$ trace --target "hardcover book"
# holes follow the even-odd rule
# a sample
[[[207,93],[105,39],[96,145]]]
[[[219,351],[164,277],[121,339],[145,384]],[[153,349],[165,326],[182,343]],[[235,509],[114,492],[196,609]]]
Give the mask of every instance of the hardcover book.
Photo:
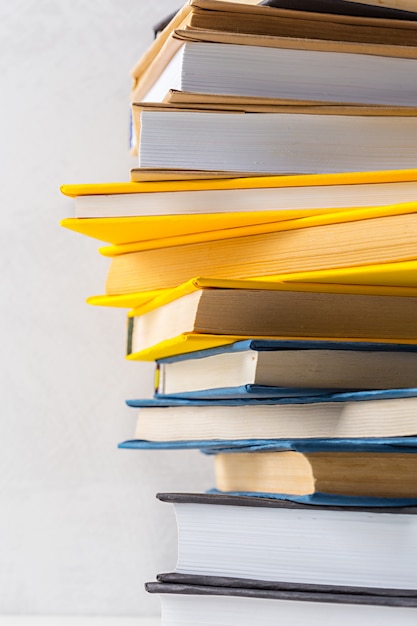
[[[77,232],[113,244],[122,244],[182,236],[188,236],[198,242],[198,233],[227,230],[265,223],[329,212],[335,209],[360,208],[402,204],[415,201],[417,184],[417,170],[390,171],[297,176],[271,176],[248,178],[222,179],[178,181],[166,181],[155,183],[125,183],[77,185],[63,185],[60,192],[74,199],[77,217],[63,219],[60,225]]]
[[[174,236],[163,242],[156,240],[136,244],[128,249],[114,247],[106,253],[111,257],[106,283],[106,294],[113,295],[172,288],[196,276],[209,276],[220,279],[248,279],[285,280],[285,275],[290,274],[411,261],[416,261],[417,238],[415,202],[391,207],[348,211],[253,226],[241,229],[201,233],[200,237],[190,237],[185,241],[176,241]],[[386,245],[388,237],[391,245]]]
[[[354,343],[301,341],[274,341],[249,340],[215,348],[158,360],[155,379],[157,397],[180,397],[204,399],[252,395],[264,397],[282,395],[314,395],[340,389],[376,389],[413,387],[417,380],[417,347],[408,345]]]
[[[145,584],[147,592],[160,595],[163,623],[167,626],[189,623],[203,623],[209,626],[250,626],[257,622],[264,624],[286,623],[296,626],[320,626],[324,623],[335,623],[344,626],[354,623],[360,626],[391,626],[395,624],[402,626],[414,626],[416,617],[417,598],[411,595],[392,594],[389,590],[361,589],[344,587],[308,585],[295,588],[284,582],[273,586],[265,582],[266,588],[249,585],[250,581],[212,576],[183,576],[179,574],[167,574],[158,576],[158,582]]]
[[[143,110],[140,116],[140,135],[138,139],[139,166],[143,168],[169,168],[189,170],[240,171],[277,174],[311,174],[413,168],[416,162],[417,150],[413,139],[417,129],[417,117],[398,111],[391,112],[384,108],[367,116],[355,109],[351,115],[343,114],[335,106],[333,113],[320,114],[312,107],[308,113],[240,113],[211,111],[205,112],[201,111]]]
[[[140,100],[152,103],[165,103],[169,97],[171,89],[184,92],[184,101],[197,99],[201,104],[211,99],[220,104],[231,96],[244,102],[249,98],[269,99],[271,104],[350,104],[396,106],[415,106],[417,91],[413,84],[417,75],[417,30],[407,39],[407,34],[400,31],[396,45],[387,45],[390,35],[375,28],[369,38],[380,39],[379,43],[349,44],[338,41],[321,41],[310,35],[309,39],[274,37],[263,35],[253,36],[236,33],[225,36],[208,31],[196,30],[176,30],[176,40],[182,44],[149,90]],[[406,91],[402,87],[405,79],[409,79],[409,87]],[[387,31],[395,38],[394,30]]]
[[[129,407],[140,408],[135,433],[136,440],[152,442],[188,442],[196,440],[208,445],[214,441],[240,441],[242,447],[268,440],[271,446],[274,442],[279,446],[279,440],[304,440],[321,438],[330,439],[346,439],[412,437],[417,435],[417,388],[393,389],[323,395],[255,398],[251,393],[241,397],[200,400],[174,399],[134,399],[126,401]]]
[[[154,360],[192,351],[229,344],[247,337],[263,339],[330,339],[338,341],[370,341],[394,343],[416,343],[417,337],[415,322],[417,311],[417,299],[413,297],[402,297],[280,290],[202,288],[164,304],[157,298],[139,310],[133,310],[129,318],[127,355],[131,358]]]
[[[178,526],[178,551],[177,573],[190,575],[232,577],[291,583],[391,589],[413,591],[417,590],[416,555],[416,507],[349,508],[318,506],[314,507],[276,500],[222,495],[196,494],[159,494],[159,499],[174,505]]]

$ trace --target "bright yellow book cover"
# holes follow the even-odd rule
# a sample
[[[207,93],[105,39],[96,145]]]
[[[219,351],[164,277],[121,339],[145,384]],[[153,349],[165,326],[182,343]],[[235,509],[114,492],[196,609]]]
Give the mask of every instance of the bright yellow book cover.
[[[142,336],[143,328],[140,332],[139,343],[134,338],[134,321],[157,309],[167,313],[169,307],[179,299],[187,298],[196,292],[206,290],[223,292],[229,288],[237,291],[258,289],[278,291],[295,292],[295,297],[300,296],[299,292],[321,294],[348,294],[372,296],[394,295],[403,296],[417,296],[417,288],[405,290],[393,288],[385,290],[377,287],[371,288],[365,286],[301,284],[267,283],[252,281],[218,281],[205,278],[196,278],[174,289],[170,290],[139,306],[129,312],[127,358],[131,360],[152,360],[223,345],[247,338],[249,335],[227,334],[218,334],[215,330],[209,334],[205,331],[188,329],[170,336],[158,311],[155,319],[161,326],[162,333],[156,333],[155,338],[159,335],[167,333],[166,338],[161,338],[149,344]],[[334,334],[330,332],[328,336],[313,336],[317,340],[354,341],[363,341],[363,334],[356,336]],[[385,333],[380,338],[377,331],[374,338],[371,331],[366,337],[366,341],[398,343],[398,338]],[[251,338],[265,339],[280,338],[293,339],[305,339],[305,335],[301,336],[289,336],[284,330],[282,337],[278,336],[251,334]],[[416,344],[415,332],[409,336],[401,336],[401,342]],[[386,318],[382,318],[376,326],[382,329]],[[410,308],[410,299],[405,297],[404,306]],[[386,299],[382,298],[381,306],[388,304]],[[149,329],[149,320],[147,320],[144,327]],[[371,306],[376,307],[375,300]],[[365,299],[365,306],[369,299]],[[308,297],[305,302],[310,302]],[[184,299],[180,307],[185,303]]]
[[[341,285],[363,286],[368,285],[381,286],[389,290],[390,287],[397,289],[412,289],[417,288],[417,260],[408,261],[393,263],[388,263],[349,268],[341,268],[329,270],[323,270],[316,272],[302,272],[295,274],[288,274],[284,277],[287,282],[298,283],[315,283],[319,282],[330,285]]]
[[[341,281],[331,280],[329,271],[307,272],[295,274],[261,278],[254,280],[242,280],[214,279],[201,277],[192,279],[175,288],[120,295],[95,295],[88,298],[87,303],[91,305],[134,309],[133,314],[140,314],[167,303],[191,292],[203,288],[237,288],[282,290],[318,292],[402,296],[417,297],[417,261],[414,265],[415,269],[409,272],[405,268],[399,267],[397,276],[395,265],[407,266],[412,264],[389,264],[387,283],[383,284],[384,266],[371,266],[369,270],[369,278],[367,278],[367,267],[357,268],[344,268],[340,270],[335,270],[335,274],[341,277]],[[379,272],[379,283],[373,284],[370,279]],[[355,278],[360,269],[362,283]],[[408,279],[401,273],[402,269],[407,272]]]
[[[325,226],[333,224],[344,224],[372,219],[417,213],[417,202],[408,202],[400,204],[350,209],[321,213],[312,215],[310,211],[308,216],[278,221],[271,221],[238,226],[233,226],[234,214],[223,214],[229,221],[229,226],[219,230],[207,230],[203,232],[191,232],[187,234],[165,237],[161,228],[159,238],[133,241],[129,243],[102,247],[98,251],[104,256],[113,257],[130,253],[207,242],[271,233]],[[194,223],[198,223],[198,219],[206,216],[199,216],[188,216],[185,221],[191,228]],[[255,214],[245,214],[256,220]]]
[[[270,176],[249,178],[184,181],[165,181],[154,183],[123,183],[80,185],[63,185],[61,192],[72,198],[82,197],[97,198],[121,194],[120,197],[132,194],[139,197],[154,194],[163,201],[164,192],[181,192],[251,190],[305,190],[308,196],[308,187],[317,198],[317,207],[311,208],[311,197],[308,202],[308,208],[303,208],[303,203],[294,205],[288,210],[282,207],[278,210],[268,205],[265,210],[253,210],[226,212],[216,210],[198,213],[191,211],[186,214],[171,214],[170,202],[165,197],[165,214],[145,215],[139,209],[135,215],[116,217],[66,218],[60,222],[62,226],[79,233],[116,245],[121,245],[180,236],[196,236],[200,233],[246,227],[252,225],[295,219],[340,211],[344,213],[350,208],[357,212],[371,208],[375,204],[395,206],[392,202],[409,202],[410,196],[414,199],[413,185],[417,183],[417,170],[398,170],[382,172],[369,172],[320,175]],[[320,192],[325,189],[350,189],[355,188],[353,199],[351,193],[347,207],[339,196],[334,207],[330,196],[324,209],[320,205]],[[378,191],[388,185],[390,189],[388,196],[377,196]],[[404,201],[397,190],[405,185],[407,189]],[[367,190],[362,199],[360,192],[364,185]],[[359,197],[364,207],[357,206]],[[373,185],[375,185],[375,198],[373,198]],[[376,197],[380,198],[379,202],[375,202]]]

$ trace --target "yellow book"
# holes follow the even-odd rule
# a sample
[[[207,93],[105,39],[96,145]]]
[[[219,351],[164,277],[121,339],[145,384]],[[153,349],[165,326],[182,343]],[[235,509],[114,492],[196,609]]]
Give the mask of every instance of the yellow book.
[[[120,245],[151,240],[193,235],[291,219],[343,210],[368,208],[380,205],[392,205],[413,202],[417,196],[417,169],[373,172],[283,176],[262,176],[246,178],[173,181],[138,183],[110,183],[82,185],[62,185],[61,190],[64,195],[74,198],[78,217],[62,219],[61,225],[76,232],[113,244]]]
[[[111,296],[106,294],[90,296],[86,301],[91,305],[135,309],[137,315],[156,308],[194,291],[203,288],[228,288],[282,290],[293,291],[339,293],[351,294],[417,297],[417,286],[386,285],[346,283],[319,282],[321,272],[312,273],[304,273],[312,279],[304,283],[296,281],[298,274],[291,275],[291,281],[286,280],[286,276],[282,275],[269,279],[247,280],[238,280],[218,279],[207,277],[194,278],[174,288]],[[349,276],[349,268],[344,272]],[[361,268],[365,272],[367,268]]]
[[[360,295],[417,297],[417,287],[402,287],[389,286],[385,287],[368,285],[302,283],[273,281],[251,280],[229,280],[206,277],[194,277],[194,278],[172,289],[136,294],[140,299],[137,305],[133,305],[128,317],[138,316],[166,305],[194,292],[209,289],[251,290],[268,291],[318,293]],[[109,296],[93,296],[88,302],[96,298],[112,298]]]
[[[410,288],[412,289],[417,287],[417,260],[394,263],[387,263],[360,267],[344,268],[314,272],[302,272],[294,274],[290,274],[281,277],[290,283],[317,283],[342,286],[343,285],[360,286],[369,285],[380,286],[388,288],[392,287],[397,288]]]
[[[208,233],[205,241],[196,241],[191,237],[186,245],[172,238],[171,245],[163,247],[157,242],[144,242],[134,245],[130,253],[124,248],[109,249],[112,257],[106,283],[106,293],[110,296],[172,288],[197,275],[209,275],[216,278],[241,280],[246,279],[258,280],[264,278],[270,281],[300,272],[314,271],[356,267],[417,260],[417,202],[404,205],[342,212],[250,227],[227,232],[225,239],[215,233]]]
[[[276,339],[280,338],[295,339],[309,338],[348,341],[378,341],[398,343],[417,343],[415,320],[417,312],[417,289],[413,290],[414,297],[400,296],[395,297],[363,292],[353,293],[343,286],[346,291],[331,292],[332,285],[318,292],[317,286],[235,281],[217,281],[201,278],[187,282],[174,290],[169,290],[129,312],[128,358],[135,360],[152,360],[224,345],[247,338]]]

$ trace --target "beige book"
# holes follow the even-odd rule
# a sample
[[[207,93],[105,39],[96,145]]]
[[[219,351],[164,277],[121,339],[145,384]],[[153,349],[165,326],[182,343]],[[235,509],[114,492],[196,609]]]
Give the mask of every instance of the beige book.
[[[388,453],[326,452],[303,453],[291,451],[279,452],[222,453],[215,456],[216,485],[219,491],[277,493],[300,495],[312,494],[316,492],[349,496],[364,496],[396,498],[417,496],[417,482],[415,478],[417,470],[417,454]]]
[[[218,403],[208,402],[202,405],[181,405],[144,407],[139,409],[135,432],[135,439],[157,442],[222,440],[227,441],[249,440],[316,439],[404,437],[417,435],[417,397],[403,397],[399,398],[344,402],[322,402],[287,404],[246,403],[234,406],[225,406]]]

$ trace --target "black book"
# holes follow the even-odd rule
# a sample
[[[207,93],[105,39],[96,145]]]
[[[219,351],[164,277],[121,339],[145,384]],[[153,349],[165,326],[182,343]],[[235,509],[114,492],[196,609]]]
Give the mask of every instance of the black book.
[[[164,626],[203,623],[207,626],[251,626],[255,623],[265,624],[274,623],[301,625],[309,624],[313,626],[328,623],[346,624],[354,622],[360,626],[390,626],[394,624],[404,626],[414,624],[416,619],[417,597],[358,593],[352,591],[341,592],[336,588],[329,587],[326,591],[318,591],[312,588],[300,590],[289,589],[284,584],[273,589],[246,586],[240,587],[239,581],[229,580],[231,586],[227,586],[227,581],[213,577],[206,579],[206,584],[202,584],[199,578],[190,576],[187,582],[183,582],[180,577],[174,582],[164,582],[166,575],[158,577],[160,582],[146,583],[147,592],[159,594],[162,606],[162,617]]]
[[[174,504],[177,519],[179,551],[176,572],[189,575],[231,577],[308,585],[327,585],[343,587],[360,587],[366,589],[392,589],[398,595],[417,590],[417,507],[339,507],[302,505],[266,498],[205,494],[159,494],[158,499]]]
[[[308,12],[350,16],[416,21],[417,19],[417,13],[383,6],[370,5],[342,0],[265,0],[257,4],[276,8]]]

